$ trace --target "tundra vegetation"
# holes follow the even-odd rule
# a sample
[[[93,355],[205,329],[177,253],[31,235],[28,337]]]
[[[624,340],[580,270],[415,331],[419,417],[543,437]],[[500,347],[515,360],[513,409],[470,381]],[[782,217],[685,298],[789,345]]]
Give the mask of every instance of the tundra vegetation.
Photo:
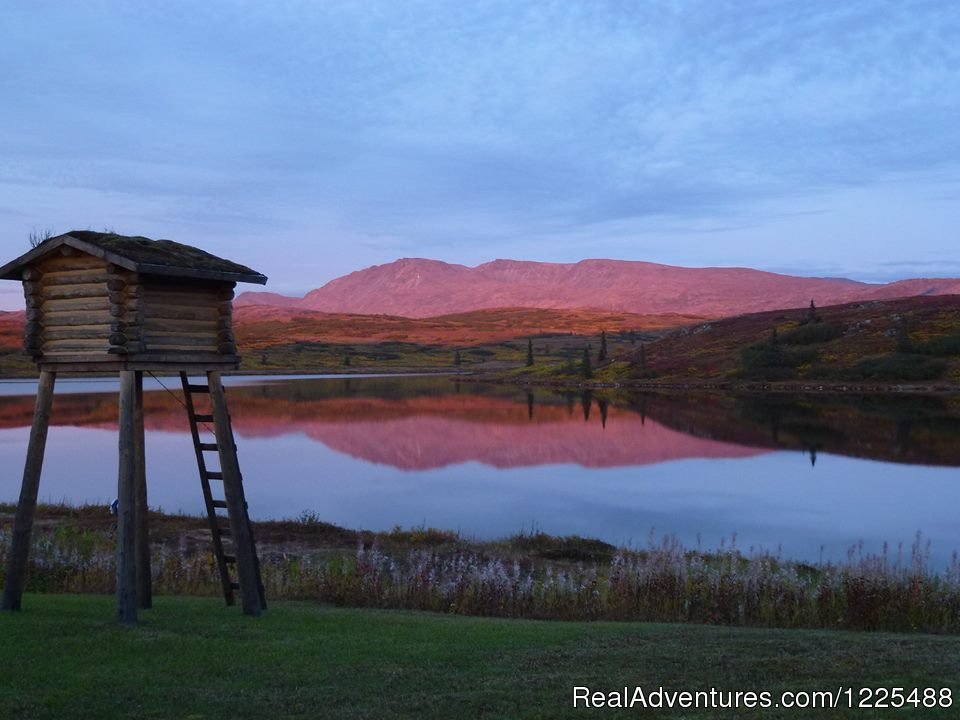
[[[263,577],[269,598],[316,601],[340,606],[420,610],[451,614],[562,620],[625,620],[794,628],[818,628],[940,633],[960,633],[960,559],[955,552],[947,568],[932,568],[928,546],[919,535],[911,547],[884,548],[881,554],[865,553],[861,547],[852,548],[844,561],[809,563],[784,560],[779,553],[758,548],[740,549],[734,540],[711,549],[687,547],[674,538],[650,536],[645,548],[618,548],[597,540],[526,533],[495,542],[477,543],[450,532],[421,528],[378,533],[351,531],[323,522],[315,513],[306,512],[294,521],[256,523]],[[44,506],[32,547],[28,591],[43,593],[112,593],[115,575],[112,519],[103,507]],[[162,595],[217,595],[217,571],[199,518],[153,514],[153,568],[156,593]],[[4,507],[5,518],[0,535],[0,553],[6,553],[10,538],[9,507]]]
[[[241,373],[346,373],[450,371],[452,363],[460,371],[519,381],[561,384],[598,383],[748,383],[758,381],[960,384],[960,314],[957,296],[941,295],[764,312],[723,319],[709,319],[680,315],[642,315],[575,310],[502,309],[422,319],[299,312],[274,317],[264,308],[239,307],[234,327],[242,354]],[[0,374],[8,376],[36,375],[35,365],[22,352],[23,313],[0,313]],[[583,362],[584,352],[591,355],[588,365]]]
[[[672,316],[604,315],[586,311],[497,310],[431,319],[338,315],[306,312],[279,320],[259,316],[253,309],[242,307],[235,312],[235,330],[242,357],[240,373],[340,373],[449,371],[452,364],[464,372],[499,373],[533,362],[526,367],[532,371],[564,363],[569,351],[579,356],[585,346],[599,338],[598,324],[608,324],[621,328],[610,334],[610,349],[625,352],[633,337],[649,338],[669,327],[699,318]],[[23,313],[0,313],[0,375],[10,377],[36,376],[36,368],[30,357],[23,353]]]
[[[916,297],[832,306],[779,310],[685,324],[676,328],[644,333],[637,347],[635,333],[600,333],[601,351],[606,337],[611,341],[608,353],[600,353],[591,369],[594,382],[624,384],[693,383],[737,385],[771,381],[849,383],[860,384],[919,383],[955,386],[960,384],[960,303],[957,296]],[[513,380],[571,385],[586,379],[561,361],[542,363],[535,368],[517,368],[511,372]],[[585,347],[595,336],[582,339]]]

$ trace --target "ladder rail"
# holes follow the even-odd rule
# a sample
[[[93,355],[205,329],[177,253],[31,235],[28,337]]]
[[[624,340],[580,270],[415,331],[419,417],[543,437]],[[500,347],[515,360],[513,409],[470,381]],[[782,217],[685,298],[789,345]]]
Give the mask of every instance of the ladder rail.
[[[236,446],[222,382],[218,371],[208,371],[207,376],[214,426],[223,481],[223,486],[233,538],[233,550],[236,557],[235,569],[238,577],[244,614],[259,616],[265,608],[263,584],[252,529],[247,509]]]
[[[231,579],[222,539],[222,529],[219,524],[219,516],[216,512],[216,507],[209,481],[209,472],[206,466],[206,461],[198,427],[198,416],[195,411],[192,395],[196,390],[196,386],[192,386],[186,373],[181,371],[180,375],[191,433],[200,479],[203,495],[212,537],[215,558],[217,562],[224,598],[227,606],[235,605],[234,588],[235,583]]]
[[[249,518],[248,507],[245,497],[245,491],[242,484],[242,475],[238,470],[239,481],[236,489],[239,493],[241,502],[242,512],[241,522],[245,523],[249,541],[253,549],[252,557],[261,609],[265,610],[267,606],[264,585],[263,585],[258,553],[256,551],[256,542],[252,523]],[[237,447],[232,427],[232,421],[228,413],[226,424],[226,435],[229,441],[228,447],[231,448],[235,459]],[[221,393],[224,390],[221,385]]]

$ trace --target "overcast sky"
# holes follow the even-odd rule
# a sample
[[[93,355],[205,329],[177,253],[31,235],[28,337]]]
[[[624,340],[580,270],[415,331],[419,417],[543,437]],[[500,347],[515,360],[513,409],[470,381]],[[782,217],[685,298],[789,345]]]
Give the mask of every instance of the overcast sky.
[[[960,8],[951,1],[643,1],[316,0],[312,2],[102,2],[3,0],[0,7],[0,228],[4,262],[27,249],[30,230],[93,229],[176,239],[246,263],[270,276],[269,290],[301,293],[343,273],[402,257],[428,257],[471,265],[501,257],[564,262],[594,257],[648,260],[688,266],[741,265],[794,273],[882,280],[915,275],[960,275]],[[3,307],[20,307],[20,290],[13,283],[0,298]]]

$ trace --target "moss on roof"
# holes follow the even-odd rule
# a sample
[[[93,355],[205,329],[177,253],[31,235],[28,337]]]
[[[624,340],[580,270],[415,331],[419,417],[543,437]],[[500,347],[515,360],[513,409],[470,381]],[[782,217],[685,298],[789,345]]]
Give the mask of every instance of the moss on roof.
[[[125,257],[138,264],[156,265],[164,267],[203,270],[244,275],[261,275],[249,267],[215,256],[198,248],[169,240],[154,240],[140,236],[124,236],[111,233],[102,233],[91,231],[72,231],[66,234],[99,247],[106,251]]]
[[[168,240],[154,240],[139,236],[128,236],[90,231],[73,231],[46,240],[19,257],[0,267],[0,279],[21,280],[23,269],[64,245],[73,247],[82,252],[94,255],[132,271],[147,275],[178,277],[187,280],[223,282],[243,282],[264,284],[268,281],[265,276],[248,267],[213,255],[195,247]]]

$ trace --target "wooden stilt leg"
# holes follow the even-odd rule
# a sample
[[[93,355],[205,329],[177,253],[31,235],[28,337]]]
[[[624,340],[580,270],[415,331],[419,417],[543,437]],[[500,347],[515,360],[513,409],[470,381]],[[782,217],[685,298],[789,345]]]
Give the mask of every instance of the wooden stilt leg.
[[[36,506],[56,374],[49,371],[42,371],[39,380],[35,409],[24,470],[20,497],[15,517],[12,541],[8,557],[1,610],[11,611],[20,609],[25,579],[32,527]]]
[[[239,465],[222,383],[219,372],[209,372],[208,383],[225,496],[236,558],[236,565],[243,612],[248,615],[260,616],[264,610],[260,589],[260,576],[256,551],[249,522]]]
[[[135,421],[134,434],[135,490],[134,511],[135,533],[136,578],[138,606],[146,610],[152,607],[152,592],[148,511],[145,458],[145,441],[143,395],[143,371],[135,371]]]
[[[117,577],[116,588],[118,617],[121,623],[134,624],[137,620],[137,593],[135,511],[136,459],[135,455],[136,435],[136,384],[134,371],[126,370],[120,372],[118,504],[117,529]]]

